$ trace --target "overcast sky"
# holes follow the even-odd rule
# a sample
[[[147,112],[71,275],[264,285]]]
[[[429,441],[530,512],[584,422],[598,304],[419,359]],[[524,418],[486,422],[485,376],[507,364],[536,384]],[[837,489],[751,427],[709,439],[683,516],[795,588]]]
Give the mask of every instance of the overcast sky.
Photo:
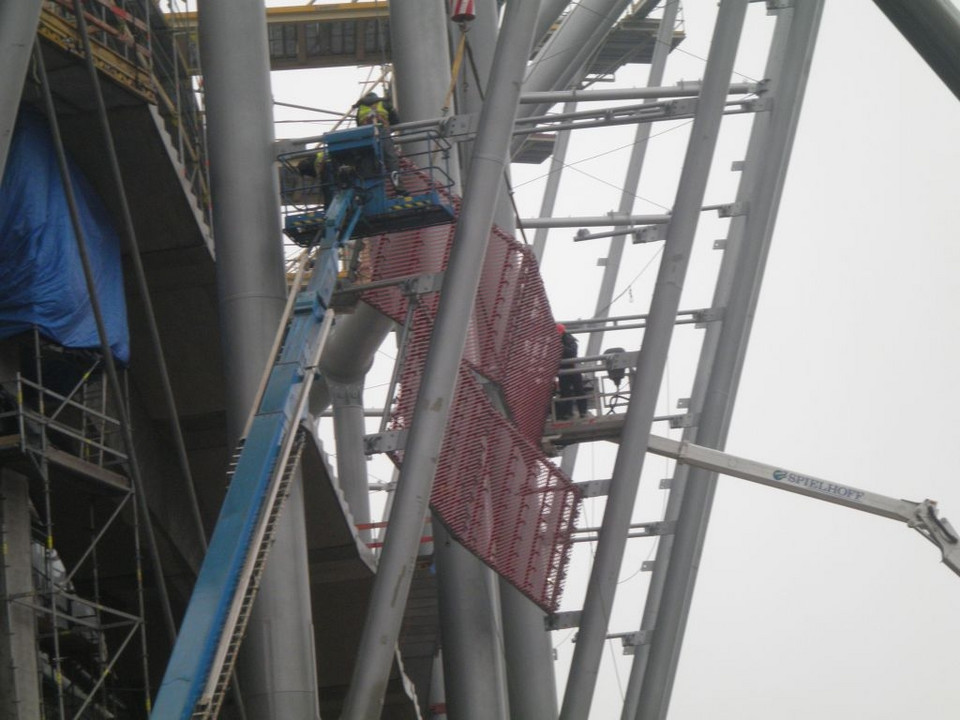
[[[827,0],[728,445],[730,452],[895,497],[939,500],[942,513],[960,528],[960,486],[954,460],[960,445],[958,320],[960,104],[869,0]],[[904,525],[732,479],[720,481],[669,716],[671,720],[960,718],[960,579],[939,562],[938,550]],[[633,128],[582,133],[571,144],[558,215],[599,215],[616,208]],[[551,232],[543,270],[557,319],[591,316],[606,242],[571,243],[572,230]],[[685,128],[657,125],[633,212],[661,212],[672,207],[686,140]],[[274,98],[341,110],[357,97],[356,73],[275,73]],[[668,63],[666,84],[701,78],[716,11],[715,3],[687,1],[684,10],[687,38]],[[653,540],[632,540],[626,558],[610,632],[637,630],[649,573],[639,573],[640,562],[653,557]],[[612,316],[646,312],[656,267],[656,247],[630,247],[625,257]],[[711,244],[726,233],[726,221],[703,215],[682,308],[708,306],[719,258]],[[729,162],[743,158],[749,117],[726,120],[705,202],[732,202],[738,179]],[[678,330],[663,390],[663,412],[676,412],[676,400],[689,394],[700,333]],[[735,80],[762,78],[772,20],[759,2],[751,5]],[[594,719],[617,718],[630,662],[611,641],[594,701]],[[659,520],[665,498],[656,481],[671,474],[669,463],[651,456],[647,461],[635,520]],[[537,216],[544,166],[515,168],[514,178],[522,215]],[[575,480],[609,477],[614,456],[608,446],[582,447]],[[590,552],[580,545],[563,608],[580,608]],[[555,633],[561,689],[572,650],[570,632]],[[644,66],[620,73],[619,85],[644,85]],[[604,346],[639,347],[640,336],[610,336]],[[278,135],[295,136],[319,131],[279,124]],[[601,508],[588,505],[584,521],[598,526]]]

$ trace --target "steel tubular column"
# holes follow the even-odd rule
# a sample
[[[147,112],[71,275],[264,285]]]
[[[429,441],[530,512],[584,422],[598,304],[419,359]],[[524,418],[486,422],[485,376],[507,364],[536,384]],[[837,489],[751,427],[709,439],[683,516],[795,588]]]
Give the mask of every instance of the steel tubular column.
[[[226,380],[228,441],[234,445],[248,416],[283,309],[286,297],[280,236],[278,180],[274,170],[273,123],[267,44],[266,15],[263,0],[210,0],[199,5],[200,47],[204,78],[218,282]],[[263,719],[313,717],[316,705],[316,685],[302,496],[296,487],[288,498],[276,539],[276,549],[267,565],[239,659],[240,674],[249,716]]]
[[[642,122],[637,128],[621,196],[618,212],[626,216],[632,212],[636,197],[636,193],[651,131],[651,124]],[[679,7],[679,0],[670,0],[665,5],[659,26],[647,86],[656,87],[662,83],[667,57],[670,52],[674,25]],[[614,237],[611,241],[597,300],[594,318],[605,318],[609,316],[609,308],[612,300],[623,252],[626,236],[622,234]],[[599,354],[603,338],[602,333],[595,333],[590,336],[585,355],[592,356]]]
[[[541,202],[540,217],[544,218],[552,216],[563,168],[565,167],[565,161],[571,135],[570,131],[559,130],[556,134],[556,138],[549,173]],[[539,227],[534,235],[533,250],[535,256],[540,263],[545,252],[546,240],[549,228],[545,227]],[[575,111],[577,105],[572,102],[566,102],[563,108],[563,113],[571,113]]]
[[[755,155],[756,180],[749,183],[754,189],[746,222],[729,303],[717,342],[716,351],[696,434],[698,444],[722,449],[725,441],[774,224],[823,6],[823,0],[806,0],[793,3],[792,13],[781,77],[773,87],[776,99],[766,130],[767,140]],[[685,484],[669,564],[664,581],[653,645],[650,650],[635,718],[656,720],[666,715],[716,483],[716,473],[690,468]]]
[[[437,116],[443,107],[444,95],[450,81],[450,59],[448,41],[446,3],[442,0],[419,0],[415,11],[407,6],[391,7],[390,20],[391,49],[397,86],[398,111],[402,121],[419,120]],[[450,163],[450,176],[457,184],[460,179],[459,164],[453,152]],[[407,149],[418,152],[428,148],[422,146]]]
[[[588,717],[626,540],[663,373],[719,128],[748,0],[722,0],[711,46],[702,90],[680,181],[642,345],[638,358],[634,386],[646,389],[641,393],[632,395],[626,417],[581,620],[579,633],[560,716],[564,720],[584,720]]]
[[[490,718],[508,718],[506,676],[500,606],[498,599],[498,576],[469,551],[451,537],[443,526],[435,522],[433,528],[443,649],[442,654],[445,701],[450,716],[459,720],[486,720]]]
[[[467,182],[472,191],[464,199],[425,368],[394,501],[392,515],[375,580],[355,666],[342,716],[343,720],[365,720],[379,716],[420,540],[420,525],[426,511],[467,332],[486,250],[500,181],[506,162],[522,74],[529,54],[539,2],[508,3],[491,75],[490,90],[480,117],[480,129]]]
[[[363,385],[361,380],[342,384],[328,379],[328,386],[331,392],[333,403],[334,430],[337,456],[337,471],[339,486],[349,507],[354,523],[359,525],[371,522],[367,470],[367,458],[364,451],[363,440],[366,431],[363,402]],[[363,530],[360,535],[366,541],[371,540],[369,530]]]
[[[731,218],[726,245],[717,278],[712,309],[726,313],[743,239],[744,215]],[[673,540],[673,534],[660,537],[640,627],[641,633],[651,634],[656,626],[663,591],[664,581],[670,562]],[[755,187],[768,135],[769,115],[759,114],[755,117],[745,157],[745,165],[737,195],[738,200],[749,200]],[[707,325],[691,394],[689,413],[698,415],[702,411],[705,392],[711,374],[721,327],[720,322]],[[632,720],[636,712],[644,674],[651,644],[643,642],[636,649],[621,716],[622,720]],[[782,72],[783,56],[792,13],[779,12],[777,18],[764,75],[775,86]],[[690,467],[684,464],[677,464],[671,481],[669,498],[664,517],[665,522],[676,523]],[[697,438],[697,427],[691,427],[684,430],[683,438],[692,442]]]
[[[899,0],[873,0],[877,6],[955,95],[960,99],[960,59],[956,50],[960,42],[960,10],[952,0],[913,0],[906,2]]]
[[[397,79],[397,104],[401,119],[406,122],[436,118],[443,103],[444,92],[449,82],[449,57],[446,45],[446,11],[443,0],[424,0],[413,14],[396,2],[391,8],[390,31],[394,74]],[[321,359],[320,366],[324,376],[334,378],[342,384],[362,380],[372,365],[375,354],[393,325],[392,320],[361,301],[353,313],[339,318]],[[315,383],[310,400],[310,414],[316,417],[328,407],[331,398],[325,383]],[[455,181],[459,180],[459,164],[454,154],[451,158],[450,174]]]
[[[452,717],[462,720],[483,720],[489,717],[508,717],[508,690],[504,633],[497,574],[452,538],[438,523],[434,523],[434,552],[436,561],[446,705]],[[489,81],[497,37],[499,7],[494,3],[480,3],[476,8],[476,17],[469,25],[469,45],[460,72],[469,82],[457,84],[457,112],[480,114]],[[497,202],[492,221],[508,233],[513,229],[514,217],[504,190],[505,186],[502,176],[497,185]],[[464,174],[468,174],[475,142],[459,143],[459,154]],[[459,28],[447,23],[454,35],[452,40],[458,40]],[[463,193],[465,198],[471,191],[467,188]]]
[[[16,120],[23,88],[43,3],[39,0],[17,0],[6,2],[0,2],[0,66],[3,70],[0,74],[0,179],[2,179]]]
[[[627,217],[632,212],[652,125],[640,122],[637,128],[621,196],[618,213]],[[626,240],[625,227],[619,227],[620,234],[614,236],[610,243],[593,318],[608,318]],[[654,88],[662,83],[667,57],[671,49],[673,29],[679,6],[679,0],[671,0],[665,5],[658,29],[647,85]],[[576,462],[579,445],[573,444],[564,450],[561,467],[568,475],[572,475]],[[595,356],[600,353],[604,333],[591,333],[587,345],[586,356]]]
[[[529,70],[524,81],[524,91],[531,92],[564,89],[576,78],[590,55],[602,41],[613,23],[627,5],[630,0],[587,0],[576,5],[531,61]],[[527,117],[543,114],[549,106],[525,105],[518,113],[518,117]]]
[[[569,0],[541,0],[541,6],[534,34],[534,46],[541,41],[553,25],[560,17],[563,11],[569,3]]]
[[[498,707],[495,717],[511,717],[529,720],[555,720],[557,713],[556,685],[553,663],[551,636],[545,631],[543,612],[473,555],[452,541],[435,543],[441,615],[441,635],[444,639],[443,657],[447,707],[454,718],[484,720]],[[469,52],[463,72],[468,81],[466,88],[459,86],[457,111],[461,114],[480,113],[488,86],[499,22],[497,3],[479,3],[469,30]],[[493,221],[505,232],[515,233],[515,216],[505,181],[509,171],[505,168]],[[460,143],[464,169],[468,169],[474,143]],[[494,588],[493,592],[477,592],[478,588]]]

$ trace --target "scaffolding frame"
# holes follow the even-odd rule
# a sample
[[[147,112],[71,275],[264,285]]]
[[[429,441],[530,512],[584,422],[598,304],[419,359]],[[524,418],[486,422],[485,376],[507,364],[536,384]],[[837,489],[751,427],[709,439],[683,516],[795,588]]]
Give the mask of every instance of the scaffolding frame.
[[[136,705],[149,710],[150,694],[139,510],[135,501],[135,490],[123,470],[128,457],[121,449],[120,422],[108,412],[114,403],[128,400],[112,398],[99,370],[102,362],[96,354],[88,354],[76,380],[65,394],[50,387],[51,371],[44,372],[44,358],[65,354],[61,347],[45,341],[36,328],[32,331],[33,368],[22,368],[11,380],[0,382],[6,406],[0,420],[17,431],[4,435],[6,452],[0,464],[23,472],[31,486],[33,591],[5,595],[4,602],[28,608],[36,617],[37,678],[42,718],[64,720],[72,718],[134,716]],[[56,513],[58,488],[68,485],[87,499],[86,545],[78,548],[72,541],[69,548],[76,558],[69,569],[57,550]],[[129,548],[136,599],[134,612],[109,604],[102,586],[101,550],[108,540]],[[139,653],[142,677],[131,686],[118,687],[117,668],[120,659]],[[81,592],[74,583],[85,570],[89,592]],[[128,692],[136,702],[125,699]]]

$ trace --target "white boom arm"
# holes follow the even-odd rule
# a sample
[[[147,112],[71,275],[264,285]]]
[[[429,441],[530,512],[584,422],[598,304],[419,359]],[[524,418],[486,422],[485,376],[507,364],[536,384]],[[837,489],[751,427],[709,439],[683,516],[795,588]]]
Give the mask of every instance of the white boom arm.
[[[960,546],[957,533],[946,519],[938,516],[936,502],[929,499],[917,502],[891,498],[856,488],[787,470],[689,443],[650,435],[648,448],[649,452],[674,459],[678,462],[814,498],[903,522],[916,530],[941,550],[943,563],[960,576]]]

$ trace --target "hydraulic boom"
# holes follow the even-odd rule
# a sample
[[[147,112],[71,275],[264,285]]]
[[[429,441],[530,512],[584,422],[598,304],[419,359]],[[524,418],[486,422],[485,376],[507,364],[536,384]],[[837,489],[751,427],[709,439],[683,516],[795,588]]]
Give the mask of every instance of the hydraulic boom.
[[[322,351],[335,317],[330,304],[338,279],[338,253],[348,242],[361,235],[453,221],[453,208],[441,202],[435,185],[421,179],[422,193],[401,197],[387,192],[379,127],[368,126],[327,134],[323,151],[328,159],[322,182],[327,193],[334,189],[328,206],[288,217],[285,231],[299,244],[309,247],[313,262],[311,279],[305,291],[298,292],[303,265],[297,275],[272,355],[275,359],[267,370],[236,456],[235,470],[151,714],[153,720],[187,720],[191,718],[215,718],[219,712],[292,476],[297,464],[306,429],[299,426]]]

